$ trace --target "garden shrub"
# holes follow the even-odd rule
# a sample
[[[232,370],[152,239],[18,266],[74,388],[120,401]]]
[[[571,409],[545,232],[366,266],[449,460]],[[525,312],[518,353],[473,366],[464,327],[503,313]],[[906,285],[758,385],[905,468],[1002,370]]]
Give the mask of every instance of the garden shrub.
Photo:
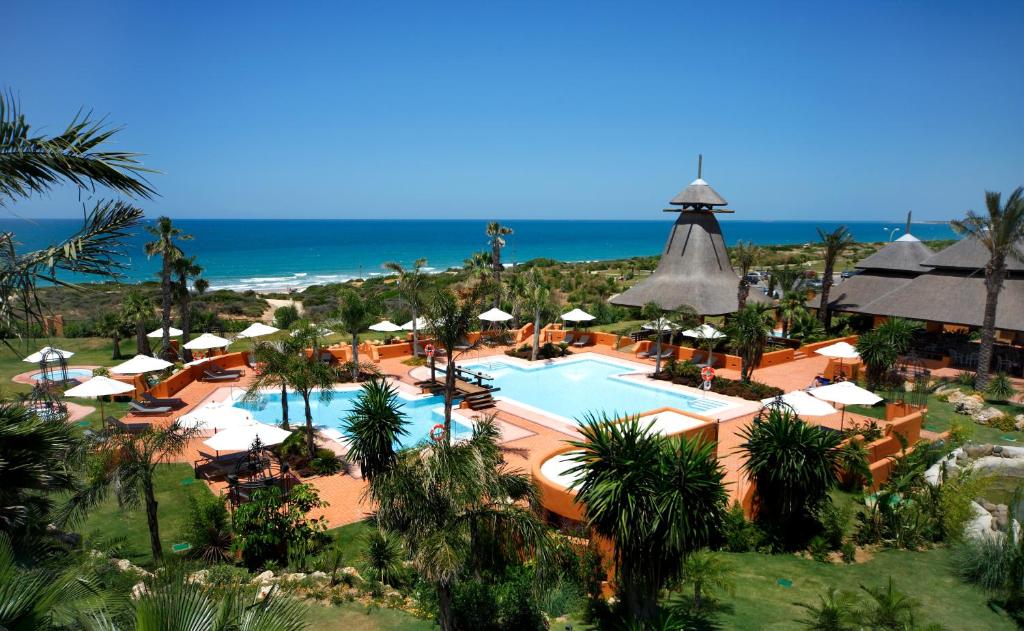
[[[724,548],[731,552],[751,552],[760,549],[764,542],[763,534],[756,524],[746,519],[743,509],[738,502],[734,502],[724,517],[722,531]]]
[[[855,562],[856,558],[856,546],[853,541],[847,541],[842,544],[840,549],[843,562],[847,564],[851,564]]]
[[[529,566],[517,566],[507,570],[503,581],[497,585],[495,589],[498,605],[498,618],[502,628],[511,631],[545,629],[547,626],[533,587],[534,577],[534,569]]]
[[[1015,396],[1016,392],[1010,379],[1005,373],[1001,372],[991,377],[986,387],[985,393],[987,398],[993,401],[1009,401]]]
[[[322,448],[317,450],[317,455],[309,463],[309,468],[314,472],[320,475],[331,475],[339,472],[343,470],[344,466],[343,462],[335,452],[329,449]]]
[[[463,581],[456,584],[453,594],[452,611],[455,627],[461,629],[471,629],[483,631],[497,631],[501,629],[498,623],[498,602],[493,588],[488,584],[481,581]]]
[[[206,581],[210,586],[219,587],[225,587],[248,583],[250,579],[249,573],[246,568],[224,563],[219,563],[206,568]]]
[[[277,308],[274,312],[274,318],[275,326],[280,329],[289,329],[293,324],[299,320],[299,314],[297,308],[291,305],[288,305]]]
[[[231,558],[232,532],[229,514],[222,498],[206,494],[189,496],[190,509],[187,530],[190,534],[192,547],[189,551],[191,556],[202,559],[208,563],[219,562],[229,562]]]
[[[779,396],[785,392],[781,389],[755,381],[745,382],[720,377],[716,377],[712,382],[711,391],[719,394],[757,401],[767,398]],[[703,381],[700,373],[701,368],[693,363],[687,362],[675,362],[670,370],[664,370],[654,377],[663,380],[668,380],[674,383],[691,387],[702,387]]]
[[[567,345],[561,344],[553,344],[549,342],[543,344],[538,347],[538,360],[546,360],[568,356],[572,354]],[[506,355],[526,360],[531,360],[532,356],[532,343],[522,345],[516,349],[506,351]]]
[[[1006,414],[1003,414],[999,416],[989,420],[987,424],[988,426],[993,427],[1004,432],[1016,431],[1016,425],[1014,418]]]
[[[287,562],[289,542],[308,541],[314,547],[321,545],[329,538],[325,533],[327,526],[324,518],[309,518],[307,512],[328,505],[321,500],[315,488],[303,483],[292,488],[286,501],[280,488],[272,487],[255,491],[250,501],[239,506],[235,511],[233,525],[236,537],[235,542],[248,568],[269,567],[269,562],[282,563]]]

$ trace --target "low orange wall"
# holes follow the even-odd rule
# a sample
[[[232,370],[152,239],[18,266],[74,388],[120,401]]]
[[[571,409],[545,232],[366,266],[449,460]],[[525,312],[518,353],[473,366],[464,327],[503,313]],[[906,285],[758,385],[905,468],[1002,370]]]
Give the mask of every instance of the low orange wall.
[[[156,397],[171,397],[194,381],[200,380],[205,369],[212,364],[227,369],[245,366],[247,352],[235,352],[216,356],[203,363],[187,367],[153,387],[149,392]]]
[[[756,368],[765,368],[771,366],[787,363],[794,360],[794,349],[786,349],[769,352],[764,354],[761,361]]]
[[[413,351],[411,342],[403,342],[384,345],[380,345],[376,347],[378,355],[380,359],[387,359],[405,356],[411,356]]]
[[[858,339],[858,335],[847,336],[803,345],[798,349],[806,355],[813,355],[815,351],[821,348],[841,342],[846,342],[852,345],[855,345]]]
[[[878,490],[888,479],[891,472],[891,457],[901,452],[904,441],[908,446],[907,452],[912,451],[916,443],[920,440],[924,409],[916,409],[907,415],[895,418],[890,421],[879,421],[885,433],[883,437],[864,445],[869,454],[869,462],[873,478],[869,486],[872,491]],[[897,435],[902,436],[903,442]]]

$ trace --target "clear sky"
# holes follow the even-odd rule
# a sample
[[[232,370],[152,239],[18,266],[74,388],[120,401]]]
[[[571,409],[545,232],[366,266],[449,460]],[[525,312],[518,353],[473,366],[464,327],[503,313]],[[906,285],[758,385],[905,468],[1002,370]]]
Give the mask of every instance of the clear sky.
[[[148,213],[178,217],[471,218],[664,218],[659,209],[695,176],[696,154],[705,153],[705,177],[737,210],[736,219],[894,219],[913,209],[917,219],[946,219],[981,205],[985,188],[1007,191],[1024,181],[1024,2],[860,1],[856,2],[493,2],[139,2],[7,0],[0,82],[16,94],[32,123],[54,133],[82,106],[125,126],[117,146],[145,153],[161,197],[144,205]],[[15,205],[14,211],[27,216],[74,216],[75,196],[65,191]]]

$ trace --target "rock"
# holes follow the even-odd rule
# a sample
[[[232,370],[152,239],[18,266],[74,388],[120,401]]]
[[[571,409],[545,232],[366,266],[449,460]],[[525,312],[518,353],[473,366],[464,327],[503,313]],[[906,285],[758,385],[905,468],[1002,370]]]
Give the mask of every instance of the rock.
[[[1015,428],[1019,431],[1024,431],[1024,414],[1019,414],[1014,417],[1015,424]]]
[[[259,585],[267,584],[275,582],[275,576],[273,571],[268,570],[259,574],[253,578],[251,582],[254,584],[261,584]]]
[[[146,570],[133,564],[129,559],[114,559],[113,562],[117,569],[122,572],[129,572],[144,576],[152,576],[152,574]]]
[[[950,395],[954,392],[960,392],[959,387],[954,385],[944,385],[935,390],[934,394],[938,396],[946,395]]]
[[[276,586],[272,584],[268,584],[266,585],[262,585],[259,589],[256,596],[256,600],[261,602],[266,599],[275,588]]]
[[[359,580],[363,580],[360,574],[356,568],[352,567],[345,567],[340,570],[341,574],[354,577]]]
[[[306,578],[307,574],[299,572],[295,573],[282,575],[282,580],[296,582],[301,581]]]
[[[1024,458],[1024,447],[1006,446],[1001,446],[1001,454],[1006,458]]]
[[[968,444],[962,448],[966,456],[972,459],[988,456],[992,453],[992,445],[984,445]]]
[[[391,589],[393,590],[386,591],[384,595],[385,598],[394,599],[401,599],[402,595],[399,591]]]
[[[1003,451],[1003,447],[1000,445],[993,445],[992,449],[992,453],[995,455],[1001,455]]]
[[[208,571],[204,569],[205,570],[200,570],[193,573],[188,576],[188,582],[202,585],[206,585],[207,579]]]
[[[978,459],[971,464],[970,468],[978,473],[987,474],[998,474],[1024,478],[1024,458],[1007,458],[998,456],[990,455]]]
[[[942,467],[944,463],[936,463],[927,469],[924,474],[924,478],[927,483],[932,486],[938,486],[941,481],[940,467]]]
[[[318,582],[325,582],[329,581],[329,576],[325,572],[319,571],[315,571],[309,575],[310,578]]]
[[[953,404],[956,412],[961,414],[970,415],[984,408],[984,399],[979,395],[968,395],[959,390],[948,395],[948,401]]]
[[[981,409],[971,414],[971,418],[976,422],[983,424],[989,424],[993,421],[1000,419],[1004,416],[1003,412],[993,407]]]
[[[992,515],[976,502],[972,502],[971,506],[973,517],[965,524],[964,536],[973,539],[996,539],[996,534],[992,527],[993,520]]]
[[[139,582],[132,587],[131,594],[131,600],[138,600],[149,592],[144,582]]]

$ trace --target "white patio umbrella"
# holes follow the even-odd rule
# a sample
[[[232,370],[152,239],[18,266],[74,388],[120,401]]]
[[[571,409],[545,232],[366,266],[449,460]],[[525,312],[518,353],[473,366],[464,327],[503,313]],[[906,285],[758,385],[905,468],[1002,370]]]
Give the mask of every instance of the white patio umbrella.
[[[99,402],[101,415],[101,419],[105,419],[105,415],[102,397],[106,396],[122,394],[135,391],[135,386],[103,376],[96,376],[76,386],[65,391],[64,396],[90,398],[97,398]]]
[[[316,335],[319,337],[325,337],[330,335],[334,333],[333,331],[325,327],[320,327],[316,329]],[[296,330],[291,332],[291,336],[295,337],[302,333],[302,330]]]
[[[208,404],[180,417],[179,422],[182,427],[215,432],[252,425],[256,422],[249,411],[226,404]]]
[[[207,446],[216,451],[239,451],[248,450],[258,437],[264,446],[272,446],[280,444],[290,436],[291,432],[269,425],[261,423],[226,429],[217,433],[203,442]]]
[[[237,335],[238,338],[254,338],[269,335],[277,332],[281,329],[257,322],[252,324]]]
[[[588,322],[596,319],[596,317],[578,308],[574,308],[574,309],[561,315],[560,317],[563,321],[579,323],[580,322]]]
[[[815,353],[826,357],[839,359],[840,370],[840,375],[844,375],[842,367],[844,359],[858,359],[860,356],[855,347],[846,342],[839,342],[816,350]]]
[[[497,308],[493,308],[477,316],[482,320],[494,323],[507,321],[513,318],[512,315]]]
[[[767,406],[778,401],[781,401],[791,407],[798,416],[826,416],[839,412],[833,406],[822,400],[814,397],[803,391],[793,391],[777,397],[762,399],[761,403]]]
[[[110,373],[132,375],[163,370],[174,365],[170,362],[159,358],[139,354],[128,360],[116,366],[110,368]]]
[[[203,333],[202,335],[186,343],[183,347],[190,350],[206,350],[216,348],[222,348],[228,346],[231,342],[225,338],[209,333]]]
[[[418,317],[415,321],[415,327],[417,330],[426,328],[429,325],[426,319],[422,317]],[[409,331],[413,330],[413,320],[410,320],[401,326],[401,329]]]
[[[699,339],[711,340],[722,339],[728,336],[709,324],[704,323],[694,328],[681,332],[683,336]]]
[[[40,350],[25,357],[23,361],[30,363],[34,363],[38,364],[42,360],[44,356],[47,356],[50,361],[55,361],[60,358],[67,359],[74,355],[74,352],[59,349],[49,346],[45,346]]]
[[[369,326],[368,328],[373,331],[391,333],[403,330],[404,328],[388,320],[383,321]]]
[[[851,404],[858,405],[873,405],[883,400],[882,398],[870,391],[860,387],[850,381],[844,381],[810,389],[808,393],[822,400],[843,405],[841,421],[841,430],[844,423],[846,406]]]
[[[147,336],[149,338],[163,338],[163,331],[162,327],[148,333]],[[177,337],[183,335],[183,331],[180,329],[173,327],[169,327],[169,337]]]
[[[673,323],[667,319],[661,319],[660,331],[670,331],[674,329],[674,323]],[[655,331],[659,329],[659,325],[658,321],[649,321],[640,327],[644,330]]]

